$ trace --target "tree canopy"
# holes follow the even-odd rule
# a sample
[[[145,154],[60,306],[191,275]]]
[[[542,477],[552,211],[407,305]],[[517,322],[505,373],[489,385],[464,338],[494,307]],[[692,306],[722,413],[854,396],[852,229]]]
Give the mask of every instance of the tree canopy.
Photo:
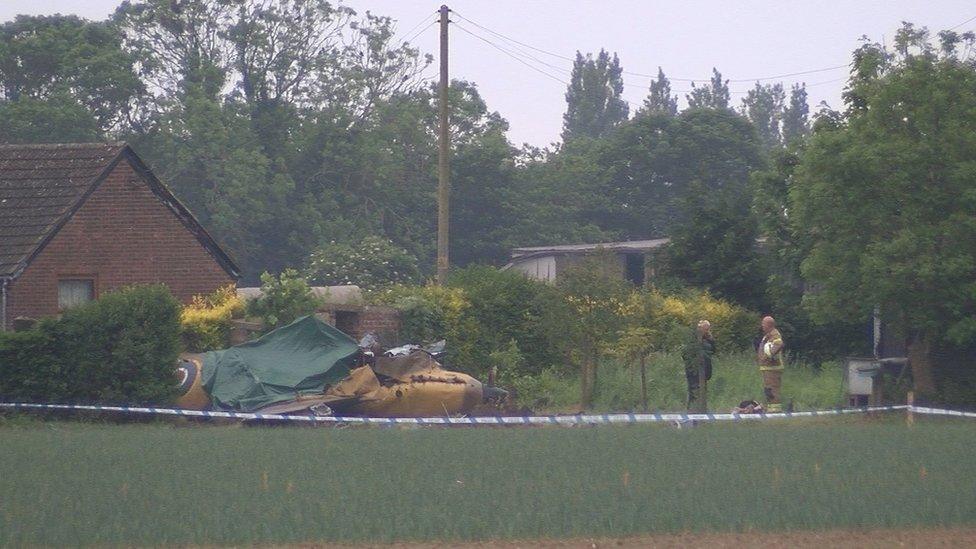
[[[867,319],[876,306],[887,320],[901,326],[911,337],[917,388],[929,394],[933,391],[932,375],[923,365],[928,346],[942,339],[965,344],[976,337],[976,131],[976,65],[964,52],[973,46],[973,34],[940,33],[940,47],[932,46],[925,31],[906,24],[895,37],[895,52],[888,52],[880,44],[867,43],[856,53],[852,79],[846,94],[847,111],[842,123],[823,126],[812,138],[796,171],[797,182],[789,191],[795,225],[802,228],[810,250],[802,262],[803,275],[817,285],[817,292],[809,292],[803,297],[816,319],[844,318]]]
[[[109,22],[90,22],[74,16],[21,16],[0,26],[0,121],[0,142],[37,142],[98,140],[105,132],[124,129],[132,120],[135,101],[144,89],[144,84],[136,73],[134,56],[122,48],[118,34]]]
[[[973,33],[940,32],[934,41],[925,29],[904,25],[890,49],[869,41],[854,52],[842,109],[811,112],[804,83],[759,82],[733,107],[729,82],[717,69],[680,101],[662,67],[652,79],[640,111],[632,114],[623,96],[625,71],[615,53],[576,54],[567,89],[562,141],[547,148],[515,147],[507,139],[508,122],[490,107],[474,82],[452,81],[449,88],[452,159],[451,258],[456,265],[504,263],[512,247],[671,237],[670,273],[681,282],[756,308],[774,309],[802,346],[847,345],[876,308],[909,338],[918,357],[937,342],[976,343],[976,155],[976,71]],[[349,259],[366,285],[423,280],[432,274],[436,229],[437,91],[425,77],[432,58],[396,37],[392,19],[321,0],[135,0],[122,2],[109,21],[92,22],[72,16],[21,16],[0,26],[0,142],[128,140],[243,266],[246,283],[296,268],[324,283],[346,280],[334,259]],[[360,261],[361,250],[376,248],[387,258],[389,270]],[[922,370],[916,380],[932,388]]]
[[[629,106],[621,96],[623,91],[622,70],[616,54],[612,56],[602,49],[595,58],[590,54],[584,55],[577,51],[566,95],[567,109],[564,118],[562,138],[564,142],[579,137],[599,138],[605,136],[615,127],[628,119]]]
[[[657,77],[651,81],[648,97],[644,101],[642,113],[651,114],[661,114],[675,116],[678,111],[678,103],[676,95],[672,95],[670,83],[660,66]]]

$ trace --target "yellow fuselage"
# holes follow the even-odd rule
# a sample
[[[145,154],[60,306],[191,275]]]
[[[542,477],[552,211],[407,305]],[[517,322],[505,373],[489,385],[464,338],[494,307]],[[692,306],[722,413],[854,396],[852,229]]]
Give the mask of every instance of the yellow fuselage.
[[[373,383],[355,399],[337,399],[334,403],[328,398],[336,388],[330,388],[322,395],[326,404],[334,407],[336,415],[368,416],[373,417],[424,417],[465,414],[483,401],[483,384],[467,374],[437,368],[397,379],[388,379],[381,385],[370,370],[357,370],[348,379],[355,382],[360,388],[364,385],[357,380],[367,374]],[[181,358],[196,365],[195,372],[181,368],[181,372],[195,377],[184,384],[187,388],[183,394],[177,398],[176,404],[183,409],[202,410],[210,408],[211,400],[201,383],[202,362],[198,355],[187,355]],[[311,397],[310,402],[323,400]]]

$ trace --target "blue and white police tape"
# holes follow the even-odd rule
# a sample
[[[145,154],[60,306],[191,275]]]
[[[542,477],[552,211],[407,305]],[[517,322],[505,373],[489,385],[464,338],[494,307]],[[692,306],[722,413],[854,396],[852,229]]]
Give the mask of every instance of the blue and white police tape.
[[[907,408],[914,413],[933,415],[937,415],[959,417],[976,418],[976,412],[969,412],[945,409],[916,406],[912,405]]]
[[[909,411],[921,414],[967,417],[976,417],[976,413],[906,405],[881,406],[757,414],[717,413],[624,413],[533,416],[429,417],[395,417],[391,418],[334,416],[328,415],[267,414],[255,412],[209,411],[149,407],[22,403],[0,403],[0,409],[85,411],[176,416],[186,417],[273,421],[291,421],[311,423],[341,424],[392,425],[406,424],[423,425],[587,425],[698,421],[734,421],[834,416],[872,412]]]

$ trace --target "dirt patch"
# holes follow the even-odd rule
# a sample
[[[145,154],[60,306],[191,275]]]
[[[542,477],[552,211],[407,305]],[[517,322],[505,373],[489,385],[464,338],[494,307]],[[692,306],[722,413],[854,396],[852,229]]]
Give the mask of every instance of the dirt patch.
[[[717,533],[699,534],[695,533],[665,534],[613,539],[607,538],[556,540],[487,541],[465,543],[453,542],[348,545],[320,544],[304,544],[296,546],[305,548],[322,547],[357,549],[368,547],[388,549],[444,549],[448,548],[479,549],[586,549],[612,548],[631,549],[650,547],[669,548],[704,547],[713,548],[769,547],[798,548],[867,548],[916,547],[928,549],[956,547],[976,547],[976,526],[967,528],[917,529],[852,530],[732,533]]]

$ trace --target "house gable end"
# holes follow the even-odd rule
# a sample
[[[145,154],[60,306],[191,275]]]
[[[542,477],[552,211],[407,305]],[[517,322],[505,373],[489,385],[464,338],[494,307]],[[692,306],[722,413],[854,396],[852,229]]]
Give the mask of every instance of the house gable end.
[[[177,199],[168,188],[127,144],[120,153],[120,157],[124,157],[132,168],[149,187],[154,194],[180,221],[187,230],[192,233],[200,244],[226,272],[233,279],[240,279],[241,271],[237,265],[182,202]]]

